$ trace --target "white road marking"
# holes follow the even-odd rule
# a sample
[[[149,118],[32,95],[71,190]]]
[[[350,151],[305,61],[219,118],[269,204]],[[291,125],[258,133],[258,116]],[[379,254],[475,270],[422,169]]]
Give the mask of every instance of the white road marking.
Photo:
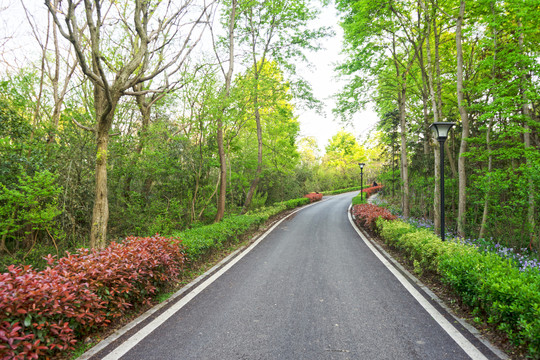
[[[406,289],[430,315],[466,353],[469,356],[474,360],[489,360],[468,340],[432,305],[419,293],[395,267],[390,264],[387,260],[356,227],[352,219],[350,211],[348,211],[348,217],[351,224],[355,230],[364,242],[375,255],[398,280]]]
[[[258,239],[250,246],[204,282],[173,305],[158,317],[148,324],[103,358],[103,360],[115,360],[119,359],[162,324],[187,304],[201,292],[215,281],[257,246],[261,241],[286,219],[295,213],[317,203],[316,202],[296,210],[276,223],[269,229]]]

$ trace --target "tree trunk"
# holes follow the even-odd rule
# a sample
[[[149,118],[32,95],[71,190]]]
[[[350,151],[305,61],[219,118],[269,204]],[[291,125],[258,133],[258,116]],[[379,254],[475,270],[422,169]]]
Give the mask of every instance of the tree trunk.
[[[95,188],[95,200],[94,204],[90,240],[90,246],[93,248],[104,248],[106,244],[107,226],[109,214],[108,199],[107,176],[107,152],[109,136],[109,132],[108,129],[104,129],[98,132],[97,139],[96,172],[95,177],[96,181]]]
[[[138,107],[141,114],[141,129],[139,138],[139,142],[135,150],[136,156],[141,154],[147,140],[148,130],[150,124],[151,112],[152,101],[147,101],[146,95],[135,95],[135,99]],[[126,176],[124,186],[124,197],[128,200],[130,199],[131,185],[133,178],[133,174],[131,170],[135,165],[135,159],[132,159],[130,168],[128,173]],[[154,181],[151,176],[147,176],[145,183],[144,190],[145,192],[151,188],[145,185],[150,184]],[[142,90],[142,84],[138,84],[132,89],[136,92]],[[148,196],[147,192],[144,196]]]
[[[440,225],[441,227],[440,218],[440,150],[437,146],[433,147],[434,157],[434,175],[433,210],[433,215],[434,229],[436,233],[440,233]],[[434,69],[432,65],[431,50],[430,35],[431,33],[429,24],[431,23],[428,18],[426,22],[428,25],[428,32],[426,44],[427,60],[427,74],[428,86],[430,93],[432,110],[434,122],[438,122],[440,118],[440,110],[438,106],[437,98],[435,93],[434,78]],[[434,17],[433,22],[435,42],[435,46],[438,47],[438,41],[436,38],[437,34],[436,29],[436,20]],[[438,49],[435,52],[435,62],[438,62]],[[436,65],[438,69],[438,64],[436,64]]]
[[[217,127],[217,138],[218,152],[220,163],[220,178],[219,191],[217,203],[217,211],[215,219],[215,222],[220,222],[223,218],[225,213],[227,182],[227,160],[224,146],[223,131],[223,114],[225,109],[224,108],[218,120]],[[231,12],[229,20],[229,67],[225,77],[225,96],[228,98],[230,94],[230,90],[234,66],[234,28],[235,22],[237,1],[233,0],[231,4]]]
[[[95,179],[95,198],[92,221],[90,239],[90,246],[93,248],[104,248],[107,243],[107,229],[109,214],[108,195],[107,172],[108,143],[114,114],[114,110],[121,95],[117,94],[112,98],[112,105],[107,100],[103,89],[96,84],[94,90],[95,105],[97,121],[96,141],[97,145]]]
[[[252,182],[249,190],[244,204],[243,213],[247,212],[251,203],[254,194],[257,188],[258,184],[260,180],[260,175],[262,171],[262,131],[260,119],[260,113],[258,107],[257,94],[254,99],[255,111],[255,117],[257,130],[258,150],[258,162],[255,177]]]
[[[464,103],[463,82],[463,60],[462,37],[462,28],[465,9],[465,0],[460,0],[460,6],[459,13],[456,24],[456,39],[457,61],[457,95],[458,105],[462,126],[462,134],[459,154],[458,165],[459,186],[458,187],[458,217],[457,221],[458,235],[465,238],[466,206],[466,164],[464,155],[467,150],[467,141],[469,134],[469,123],[467,110]]]
[[[486,142],[488,154],[488,180],[487,189],[485,193],[483,214],[480,228],[479,237],[481,239],[485,237],[485,233],[487,225],[488,212],[489,208],[489,202],[491,183],[492,159],[492,152],[490,140],[490,136],[492,128],[493,118],[492,116],[489,120],[488,128],[486,134]]]
[[[484,202],[484,206],[482,218],[480,227],[479,236],[480,239],[485,238],[485,234],[487,226],[487,220],[489,212],[489,203],[491,184],[492,159],[491,138],[491,133],[493,121],[494,113],[490,118],[488,123],[488,127],[486,133],[486,143],[488,154],[488,180],[487,189],[485,193]],[[496,74],[497,48],[497,30],[494,28],[492,32],[493,38],[493,63],[491,71],[492,88],[495,88]],[[495,15],[494,0],[490,4],[493,20],[497,16]],[[497,93],[494,91],[492,95],[495,101]]]
[[[522,105],[522,111],[524,118],[524,139],[526,164],[528,171],[528,204],[527,217],[529,228],[529,247],[532,249],[535,237],[535,229],[536,225],[535,212],[535,191],[533,178],[531,173],[532,171],[532,164],[529,153],[532,146],[531,141],[531,130],[529,122],[532,118],[529,107],[529,100],[526,93],[527,81],[526,71],[525,67],[521,69],[521,83]],[[519,44],[520,50],[524,51],[523,46],[524,41],[523,26],[521,22],[519,22],[520,33],[519,38]]]
[[[401,163],[403,191],[402,198],[403,214],[407,219],[410,215],[409,192],[408,169],[407,151],[406,140],[407,131],[406,114],[406,107],[405,109],[407,92],[406,76],[402,77],[401,91],[399,105],[399,110],[401,134]]]

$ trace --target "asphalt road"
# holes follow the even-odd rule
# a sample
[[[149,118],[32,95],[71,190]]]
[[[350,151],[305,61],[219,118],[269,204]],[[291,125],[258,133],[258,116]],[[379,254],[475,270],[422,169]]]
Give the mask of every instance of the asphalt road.
[[[414,298],[362,241],[349,222],[346,212],[353,194],[348,193],[332,197],[302,210],[283,222],[244,257],[157,328],[123,355],[120,359],[311,359],[466,359],[470,358]],[[104,353],[95,358],[104,358]]]

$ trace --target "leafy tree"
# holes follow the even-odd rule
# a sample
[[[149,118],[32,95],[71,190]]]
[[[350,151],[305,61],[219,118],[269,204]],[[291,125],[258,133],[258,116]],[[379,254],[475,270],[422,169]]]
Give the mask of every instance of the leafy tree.
[[[192,7],[170,1],[162,1],[108,2],[85,0],[83,7],[82,2],[69,0],[64,4],[55,4],[48,0],[46,4],[60,32],[72,45],[76,54],[80,69],[93,85],[93,97],[95,117],[95,127],[85,127],[96,134],[96,188],[90,241],[92,247],[104,247],[106,243],[107,227],[109,215],[107,172],[108,144],[116,110],[121,98],[127,91],[169,70],[174,73],[183,54],[190,51],[191,38],[198,29],[201,19],[209,17],[206,6],[199,10],[194,19],[186,19],[187,15],[192,13]],[[172,45],[171,34],[186,21],[192,21],[184,40],[180,40],[176,49]],[[62,22],[59,15],[64,13]]]

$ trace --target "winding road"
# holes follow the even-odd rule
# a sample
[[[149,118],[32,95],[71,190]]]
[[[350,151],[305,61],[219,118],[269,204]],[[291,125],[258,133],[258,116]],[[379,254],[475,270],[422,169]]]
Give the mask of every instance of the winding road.
[[[148,317],[101,343],[81,358],[86,359],[291,359],[482,359],[500,359],[497,353],[458,323],[406,276],[364,239],[352,225],[347,210],[354,192],[326,198],[321,202],[303,208],[278,224],[248,249],[236,255]]]

